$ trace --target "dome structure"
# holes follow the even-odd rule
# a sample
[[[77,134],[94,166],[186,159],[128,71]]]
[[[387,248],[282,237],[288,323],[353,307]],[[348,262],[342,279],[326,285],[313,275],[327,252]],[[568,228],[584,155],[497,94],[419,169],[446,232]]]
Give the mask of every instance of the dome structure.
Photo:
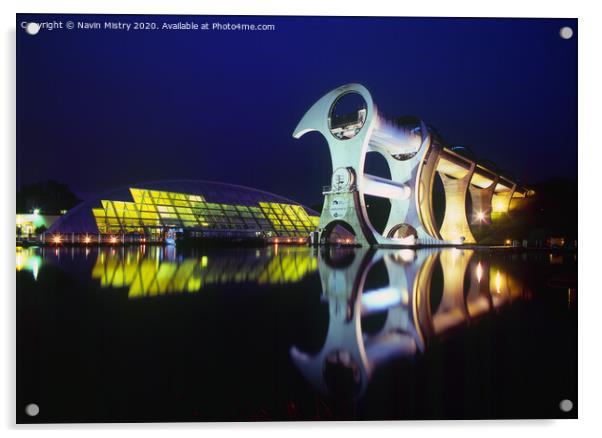
[[[186,232],[196,237],[211,236],[219,237],[236,236],[286,237],[306,237],[318,227],[319,213],[291,200],[268,192],[237,185],[216,182],[180,180],[176,181],[161,181],[136,184],[109,192],[100,197],[83,202],[54,223],[48,232],[53,234],[90,235],[135,235],[159,238],[169,231]]]

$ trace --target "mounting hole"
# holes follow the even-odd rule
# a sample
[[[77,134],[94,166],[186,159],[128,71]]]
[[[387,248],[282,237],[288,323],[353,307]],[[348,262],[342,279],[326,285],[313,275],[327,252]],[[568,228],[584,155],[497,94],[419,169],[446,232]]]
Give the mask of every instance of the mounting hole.
[[[33,417],[37,416],[38,415],[40,410],[38,405],[34,403],[30,403],[32,404],[28,404],[25,408],[25,412],[28,416]]]
[[[569,40],[568,39],[572,38],[573,34],[573,31],[571,27],[565,26],[560,29],[559,34],[561,38],[565,39]]]
[[[563,399],[559,404],[559,408],[564,412],[570,412],[573,408],[573,403],[572,401],[568,399]]]
[[[350,91],[341,95],[336,99],[331,108],[329,113],[328,120],[329,130],[334,137],[340,140],[347,140],[356,136],[361,130],[365,123],[367,116],[367,104],[363,97],[358,93],[354,91]]]
[[[25,29],[26,33],[30,35],[36,35],[40,30],[40,26],[38,23],[32,22],[30,22],[26,24]]]

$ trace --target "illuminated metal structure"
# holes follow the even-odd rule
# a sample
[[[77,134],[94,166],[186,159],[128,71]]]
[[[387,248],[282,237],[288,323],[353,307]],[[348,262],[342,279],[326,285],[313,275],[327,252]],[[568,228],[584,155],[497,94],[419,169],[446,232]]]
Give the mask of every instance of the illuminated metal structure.
[[[295,128],[293,135],[297,139],[312,131],[320,132],[328,143],[332,162],[331,185],[324,189],[324,204],[318,230],[320,242],[325,243],[336,224],[345,224],[353,230],[357,244],[363,245],[430,245],[475,243],[466,212],[466,200],[469,192],[473,202],[472,223],[490,223],[492,213],[507,213],[514,197],[525,197],[529,192],[515,183],[446,147],[422,121],[410,124],[391,122],[380,114],[368,90],[360,84],[348,84],[331,91],[314,103]],[[391,206],[387,223],[382,234],[376,230],[368,217],[366,195],[389,199]],[[386,159],[392,179],[382,178],[363,172],[367,153],[379,153]],[[433,185],[437,174],[441,177],[445,191],[446,205],[444,218],[440,227],[436,222],[433,207]],[[360,95],[362,106],[345,113],[339,113],[337,108],[341,101],[351,95]]]
[[[115,243],[137,237],[161,241],[168,231],[185,232],[192,237],[207,237],[230,238],[250,237],[294,239],[304,239],[316,228],[319,218],[315,212],[295,202],[270,193],[235,185],[201,181],[172,181],[142,184],[120,190],[80,205],[56,222],[47,233],[52,237],[64,236],[64,242],[87,243],[84,239],[99,240]]]

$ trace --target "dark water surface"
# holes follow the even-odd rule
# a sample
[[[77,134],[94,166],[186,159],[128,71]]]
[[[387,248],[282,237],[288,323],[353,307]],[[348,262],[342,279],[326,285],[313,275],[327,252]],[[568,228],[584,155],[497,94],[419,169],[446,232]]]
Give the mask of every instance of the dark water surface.
[[[577,414],[577,258],[574,252],[526,252],[461,249],[409,250],[314,249],[303,247],[272,247],[257,249],[201,250],[183,253],[173,248],[143,247],[119,248],[17,248],[17,422],[94,422],[378,419],[575,418]],[[39,416],[29,417],[24,411],[29,402],[40,406]],[[573,400],[573,411],[566,413],[558,408],[563,399]]]

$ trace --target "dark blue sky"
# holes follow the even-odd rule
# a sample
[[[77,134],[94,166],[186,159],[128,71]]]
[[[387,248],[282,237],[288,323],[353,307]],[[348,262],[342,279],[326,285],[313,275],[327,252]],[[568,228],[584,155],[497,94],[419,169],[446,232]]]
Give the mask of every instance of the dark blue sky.
[[[79,196],[86,197],[128,184],[159,179],[202,179],[236,183],[271,191],[308,204],[320,202],[322,185],[328,184],[331,163],[325,141],[315,132],[296,141],[290,136],[296,124],[311,104],[326,92],[347,82],[360,82],[370,90],[380,111],[390,116],[415,114],[436,127],[448,142],[470,146],[478,157],[492,160],[528,185],[555,176],[577,178],[577,21],[573,19],[463,19],[393,18],[120,16],[123,21],[175,22],[182,20],[276,24],[275,32],[213,31],[123,31],[43,30],[33,37],[20,30],[20,21],[81,20],[107,21],[107,16],[21,15],[17,17],[17,186],[51,178],[67,183]],[[559,28],[570,25],[576,33],[570,41],[559,38]]]

